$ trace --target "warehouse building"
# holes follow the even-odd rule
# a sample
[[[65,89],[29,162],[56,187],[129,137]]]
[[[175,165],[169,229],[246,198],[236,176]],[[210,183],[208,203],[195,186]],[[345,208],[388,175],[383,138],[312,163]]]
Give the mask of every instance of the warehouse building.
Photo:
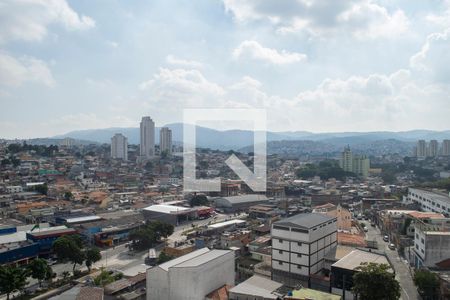
[[[268,199],[265,195],[253,194],[246,194],[248,195],[243,195],[226,197],[222,197],[215,199],[216,208],[223,211],[227,213],[231,213],[243,211],[246,211],[252,206],[260,204],[268,204]]]
[[[173,205],[169,204],[155,204],[157,205],[152,205],[143,209],[143,215],[146,220],[155,221],[159,221],[175,225],[177,225],[184,221],[195,219],[197,218],[197,209],[180,206]]]
[[[161,300],[178,299],[203,299],[211,292],[226,285],[234,285],[235,272],[234,271],[234,252],[229,250],[210,250],[206,247],[182,256],[147,270],[147,300],[157,299]]]

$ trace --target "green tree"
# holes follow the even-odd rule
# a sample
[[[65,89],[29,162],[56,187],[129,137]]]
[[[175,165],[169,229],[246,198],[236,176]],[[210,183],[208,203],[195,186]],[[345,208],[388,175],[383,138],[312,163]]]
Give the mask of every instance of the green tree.
[[[400,298],[400,284],[394,277],[393,273],[389,272],[390,266],[386,264],[366,263],[362,264],[354,270],[358,271],[353,276],[353,292],[358,295],[358,299],[371,300],[376,300],[380,299],[389,300],[396,300]]]
[[[82,242],[79,236],[75,235],[65,235],[67,236],[62,236],[57,239],[53,244],[53,249],[55,254],[56,254],[59,261],[70,261],[73,265],[73,271],[75,274],[75,268],[77,264],[82,265],[85,259],[84,253],[82,250]]]
[[[163,251],[159,254],[157,262],[158,264],[162,264],[163,263],[171,260],[175,258],[176,257],[167,254]]]
[[[414,275],[414,282],[418,289],[423,299],[438,299],[438,289],[440,285],[438,276],[434,273],[427,270],[417,270]]]
[[[6,266],[0,266],[0,292],[7,294],[7,300],[11,299],[10,298],[10,294],[23,289],[27,282],[26,280],[28,276],[27,270],[13,266],[8,265]]]
[[[34,260],[27,266],[30,273],[31,277],[38,280],[40,288],[42,286],[42,282],[43,280],[51,278],[53,272],[51,268],[48,264],[46,260],[39,258],[38,258]]]
[[[165,223],[158,221],[152,221],[143,226],[139,229],[135,230],[131,232],[129,237],[132,242],[133,249],[140,250],[145,250],[151,248],[163,237],[165,238],[172,234],[174,230],[174,226],[170,224]]]
[[[208,200],[206,195],[194,195],[190,200],[190,205],[191,207],[196,206],[206,205],[208,204]]]
[[[92,264],[98,261],[102,258],[101,254],[98,248],[96,248],[92,247],[94,248],[89,248],[85,250],[85,260],[86,268],[87,266],[89,273],[91,270],[91,268]]]
[[[66,191],[64,194],[64,199],[67,200],[71,200],[73,197],[73,195],[71,191]]]
[[[163,150],[161,153],[161,159],[166,159],[169,155],[169,154],[168,150]]]
[[[46,183],[43,184],[35,186],[34,190],[39,193],[43,195],[47,195],[48,191],[48,187]]]
[[[100,273],[97,277],[94,278],[94,284],[97,286],[105,286],[115,281],[116,279],[109,271],[102,269]]]

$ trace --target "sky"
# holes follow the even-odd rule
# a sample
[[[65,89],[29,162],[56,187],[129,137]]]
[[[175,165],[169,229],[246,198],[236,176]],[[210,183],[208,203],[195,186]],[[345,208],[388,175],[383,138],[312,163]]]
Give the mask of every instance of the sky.
[[[203,1],[181,0],[128,1],[104,0],[0,0],[0,138],[48,137],[76,130],[115,127],[137,127],[142,116],[151,115],[157,126],[182,121],[183,108],[263,108],[267,109],[268,129],[274,131],[292,131],[296,130],[318,132],[359,131],[399,131],[417,129],[450,130],[450,1],[428,0],[296,0],[213,0]]]

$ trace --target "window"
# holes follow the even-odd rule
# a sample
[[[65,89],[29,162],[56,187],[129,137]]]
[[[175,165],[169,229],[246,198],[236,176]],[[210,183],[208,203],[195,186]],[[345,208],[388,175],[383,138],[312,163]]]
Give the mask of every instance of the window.
[[[300,248],[302,245],[302,243],[301,242],[297,242],[297,244]]]
[[[289,231],[289,229],[290,228],[281,226],[275,225],[274,225],[273,228],[279,230]]]
[[[279,265],[283,265],[283,262],[282,261],[278,261]]]
[[[279,250],[279,254],[283,254],[283,251],[281,250]]]
[[[297,265],[297,268],[300,269],[303,267],[301,265]]]
[[[418,251],[419,249],[418,244],[416,244],[415,247]]]
[[[301,258],[299,257],[302,257],[302,254],[298,253],[297,256],[297,257]]]
[[[292,228],[292,231],[295,232],[304,233],[308,233],[308,230],[296,228]]]
[[[281,239],[277,240],[280,242],[278,243],[283,243],[283,240]]]
[[[421,241],[422,244],[424,244],[424,238],[422,238]]]
[[[416,232],[416,238],[419,239],[419,236]]]

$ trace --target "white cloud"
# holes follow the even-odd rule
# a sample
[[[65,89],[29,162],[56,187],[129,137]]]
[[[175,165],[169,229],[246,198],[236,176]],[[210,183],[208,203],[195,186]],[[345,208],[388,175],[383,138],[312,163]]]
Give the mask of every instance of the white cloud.
[[[306,55],[301,53],[289,52],[285,50],[277,51],[279,50],[264,47],[256,41],[252,40],[246,40],[241,43],[238,47],[234,49],[232,54],[234,59],[251,59],[263,61],[269,63],[278,65],[295,63],[303,61],[307,59]]]
[[[91,18],[84,15],[80,15],[72,9],[65,0],[4,0],[0,5],[0,42],[12,40],[39,41],[43,39],[47,34],[47,29],[49,25],[56,23],[60,24],[68,30],[83,30],[91,28],[95,26],[95,21]]]
[[[119,46],[119,44],[117,42],[113,41],[106,41],[106,44],[112,48],[118,48]]]
[[[390,12],[384,7],[371,0],[316,1],[302,0],[281,2],[277,0],[254,1],[248,0],[224,0],[225,10],[233,15],[237,22],[246,23],[253,21],[264,20],[275,26],[276,30],[281,33],[304,32],[314,36],[333,35],[339,31],[345,34],[349,33],[361,38],[393,37],[405,33],[409,27],[409,20],[401,9]]]
[[[350,127],[357,131],[378,130],[408,130],[412,128],[424,128],[445,129],[450,126],[450,107],[447,103],[450,90],[448,86],[419,81],[413,78],[410,70],[402,69],[390,74],[373,74],[366,76],[352,76],[346,79],[327,79],[314,88],[304,90],[294,97],[286,98],[266,93],[261,82],[246,75],[236,83],[223,87],[209,81],[198,71],[176,70],[161,69],[153,78],[145,92],[145,97],[149,99],[146,103],[146,110],[157,116],[161,116],[159,122],[164,123],[179,121],[182,119],[182,108],[230,107],[235,108],[242,107],[267,108],[268,112],[269,130],[277,130],[348,131]]]
[[[7,86],[18,87],[27,82],[35,82],[43,84],[49,87],[53,87],[55,85],[55,81],[50,70],[45,62],[32,57],[24,56],[18,59],[5,53],[0,53],[0,83]]]
[[[410,58],[410,66],[419,73],[423,77],[439,82],[450,83],[450,28],[445,31],[438,33],[433,33],[428,36],[426,41],[419,52]]]
[[[203,64],[200,62],[193,60],[187,60],[178,58],[172,55],[168,55],[166,58],[166,62],[170,65],[187,68],[194,68],[198,69],[203,67]]]

